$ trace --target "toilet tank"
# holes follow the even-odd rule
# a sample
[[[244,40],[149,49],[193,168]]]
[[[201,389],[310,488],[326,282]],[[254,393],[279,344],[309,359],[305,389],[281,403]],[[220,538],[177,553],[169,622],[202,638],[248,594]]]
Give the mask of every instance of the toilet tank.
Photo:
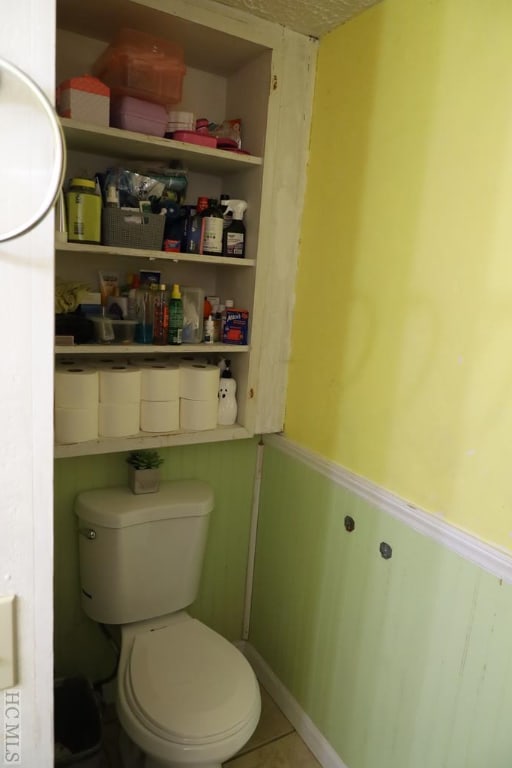
[[[201,481],[162,482],[158,493],[135,495],[126,486],[88,491],[79,494],[74,507],[79,521],[79,547],[81,596],[83,609],[95,621],[110,624],[123,624],[155,617],[180,610],[190,605],[197,595],[207,534],[209,514],[213,508],[214,498],[211,486]]]

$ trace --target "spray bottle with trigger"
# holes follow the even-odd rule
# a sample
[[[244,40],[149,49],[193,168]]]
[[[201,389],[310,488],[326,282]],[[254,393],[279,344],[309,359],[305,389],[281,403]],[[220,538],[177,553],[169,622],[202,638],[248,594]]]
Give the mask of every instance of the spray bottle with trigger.
[[[245,258],[245,236],[246,232],[245,225],[243,220],[244,214],[247,209],[247,202],[243,200],[232,199],[224,201],[225,209],[225,214],[232,213],[232,219],[229,225],[223,232],[223,255],[229,257]]]

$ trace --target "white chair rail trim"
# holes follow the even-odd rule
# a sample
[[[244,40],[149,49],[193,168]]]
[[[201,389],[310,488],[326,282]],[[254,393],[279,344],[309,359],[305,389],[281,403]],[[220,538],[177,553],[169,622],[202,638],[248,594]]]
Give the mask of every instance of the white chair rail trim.
[[[452,525],[439,516],[416,507],[382,487],[363,477],[359,476],[297,444],[283,435],[264,435],[264,443],[273,447],[300,461],[332,481],[371,503],[376,507],[398,519],[406,525],[423,535],[427,536],[507,583],[512,583],[512,554],[486,543],[475,536]]]

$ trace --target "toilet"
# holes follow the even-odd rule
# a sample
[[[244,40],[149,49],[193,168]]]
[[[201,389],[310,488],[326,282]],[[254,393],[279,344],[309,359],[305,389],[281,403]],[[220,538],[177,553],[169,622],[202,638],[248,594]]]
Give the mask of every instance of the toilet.
[[[253,733],[259,720],[261,707],[259,687],[252,668],[238,649],[203,623],[191,617],[186,611],[197,595],[207,534],[209,516],[215,502],[210,485],[200,481],[163,482],[158,493],[135,495],[126,487],[86,491],[78,495],[75,508],[79,523],[80,580],[82,606],[89,617],[103,624],[120,625],[121,647],[117,678],[117,712],[123,731],[123,761],[126,768],[217,768],[241,749]]]

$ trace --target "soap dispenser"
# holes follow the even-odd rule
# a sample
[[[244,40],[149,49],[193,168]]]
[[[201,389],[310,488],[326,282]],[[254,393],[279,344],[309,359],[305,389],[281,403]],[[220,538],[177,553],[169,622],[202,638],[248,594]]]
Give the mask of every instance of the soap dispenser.
[[[236,386],[236,382],[232,377],[232,373],[230,367],[231,361],[226,359],[224,369],[221,374],[218,395],[219,400],[218,407],[218,424],[224,426],[235,424],[237,415]]]

